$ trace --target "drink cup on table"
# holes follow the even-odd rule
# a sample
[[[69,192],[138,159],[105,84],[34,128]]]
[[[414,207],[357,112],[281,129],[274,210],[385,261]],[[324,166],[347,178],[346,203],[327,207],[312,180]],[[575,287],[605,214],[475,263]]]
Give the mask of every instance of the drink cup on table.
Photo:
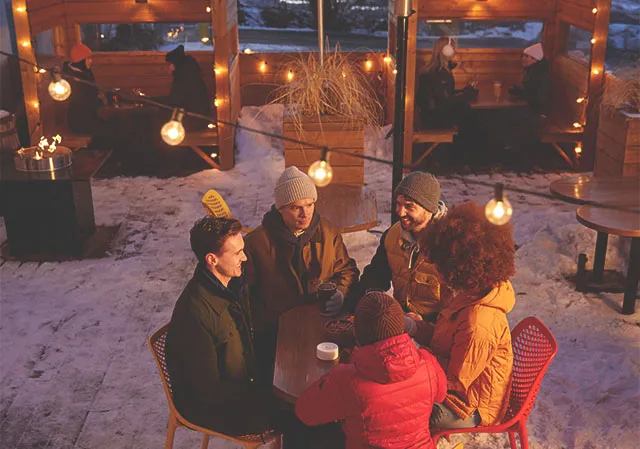
[[[320,300],[321,304],[321,309],[322,313],[327,313],[326,305],[329,300],[337,290],[337,284],[331,281],[326,281],[321,283],[318,287],[318,296]]]
[[[501,93],[502,83],[501,81],[494,81],[493,84],[493,91],[496,102],[499,102],[501,97]]]

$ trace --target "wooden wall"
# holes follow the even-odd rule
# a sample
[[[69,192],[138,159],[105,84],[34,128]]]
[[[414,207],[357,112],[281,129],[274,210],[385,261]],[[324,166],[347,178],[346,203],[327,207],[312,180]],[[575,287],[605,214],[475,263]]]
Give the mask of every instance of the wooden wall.
[[[417,0],[418,18],[423,19],[460,19],[483,20],[498,20],[521,19],[531,20],[548,18],[555,14],[556,8],[556,0],[490,0],[482,2],[475,0]],[[417,9],[414,2],[414,9]]]
[[[560,54],[556,56],[553,63],[551,76],[552,80],[552,96],[550,118],[557,124],[566,129],[570,129],[574,123],[584,124],[586,120],[586,102],[577,103],[577,98],[583,98],[587,96],[589,77],[589,68],[587,64],[569,56]]]
[[[596,6],[596,0],[557,0],[557,16],[558,20],[578,27],[587,30],[591,31],[594,29],[596,16],[592,13],[592,9]]]

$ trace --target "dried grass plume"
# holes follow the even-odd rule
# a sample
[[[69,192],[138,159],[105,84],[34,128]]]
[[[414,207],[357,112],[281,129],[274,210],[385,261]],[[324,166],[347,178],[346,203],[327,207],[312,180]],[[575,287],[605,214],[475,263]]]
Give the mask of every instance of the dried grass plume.
[[[613,76],[608,76],[604,88],[602,106],[602,111],[608,114],[612,114],[621,109],[627,110],[629,112],[640,113],[640,61],[638,61],[635,66],[620,68],[612,73]]]

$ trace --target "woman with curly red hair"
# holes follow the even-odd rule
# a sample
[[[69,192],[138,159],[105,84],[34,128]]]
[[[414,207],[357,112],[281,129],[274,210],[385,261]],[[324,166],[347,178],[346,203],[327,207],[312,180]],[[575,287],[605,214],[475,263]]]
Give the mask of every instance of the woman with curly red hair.
[[[438,267],[442,282],[451,292],[442,293],[442,307],[435,325],[418,322],[416,340],[420,343],[429,346],[440,362],[447,376],[447,395],[443,402],[434,406],[430,424],[434,428],[462,428],[496,424],[503,418],[508,404],[513,358],[510,330],[506,315],[515,305],[515,295],[509,279],[515,274],[515,248],[511,224],[500,226],[492,224],[485,218],[484,209],[473,202],[466,202],[451,209],[444,218],[433,224],[423,247],[428,248],[427,258]]]

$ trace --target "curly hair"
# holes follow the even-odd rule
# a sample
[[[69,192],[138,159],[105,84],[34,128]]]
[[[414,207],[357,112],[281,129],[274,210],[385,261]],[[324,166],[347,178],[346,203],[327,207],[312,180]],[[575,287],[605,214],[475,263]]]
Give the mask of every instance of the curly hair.
[[[515,249],[512,224],[507,224],[500,226],[490,223],[485,217],[484,208],[479,206],[472,200],[453,207],[446,216],[431,225],[422,245],[426,250],[426,255],[432,263],[436,264],[443,282],[450,288],[463,291],[476,290],[488,290],[505,281],[515,274]]]
[[[201,264],[206,264],[205,260],[206,254],[211,253],[218,254],[224,244],[229,237],[240,233],[242,228],[241,223],[237,220],[232,218],[214,217],[207,216],[196,221],[190,232],[190,242],[192,250]]]

